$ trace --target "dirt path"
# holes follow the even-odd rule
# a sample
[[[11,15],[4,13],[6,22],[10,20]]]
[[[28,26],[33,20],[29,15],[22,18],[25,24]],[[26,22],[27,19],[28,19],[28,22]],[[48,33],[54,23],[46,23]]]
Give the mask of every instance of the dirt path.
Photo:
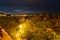
[[[0,35],[0,40],[13,40],[9,35],[4,29],[1,30],[3,35],[2,38]]]

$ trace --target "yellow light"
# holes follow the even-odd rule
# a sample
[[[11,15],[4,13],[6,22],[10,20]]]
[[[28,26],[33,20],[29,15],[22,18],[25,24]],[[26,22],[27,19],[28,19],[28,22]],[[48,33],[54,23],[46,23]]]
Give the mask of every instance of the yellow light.
[[[19,24],[19,28],[22,28],[24,26],[20,25]]]
[[[16,40],[21,40],[20,37],[17,37]]]
[[[20,30],[21,34],[23,34],[25,32],[22,30]]]
[[[25,23],[21,24],[20,23],[19,28],[20,28],[18,32],[20,36],[24,34],[25,32],[24,33],[25,29],[25,25],[26,27]]]
[[[16,37],[20,36],[18,35],[20,34],[16,34]]]

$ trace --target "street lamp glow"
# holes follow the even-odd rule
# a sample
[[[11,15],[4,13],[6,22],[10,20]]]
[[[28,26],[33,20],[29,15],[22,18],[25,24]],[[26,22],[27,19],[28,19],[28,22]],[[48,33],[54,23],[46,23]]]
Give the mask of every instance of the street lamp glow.
[[[20,25],[19,24],[19,28],[22,28],[24,26]]]

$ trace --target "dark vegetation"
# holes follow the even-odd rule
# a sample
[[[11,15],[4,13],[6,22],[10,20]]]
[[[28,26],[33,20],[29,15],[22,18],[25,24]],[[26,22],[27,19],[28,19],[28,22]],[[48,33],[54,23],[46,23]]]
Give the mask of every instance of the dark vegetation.
[[[2,26],[10,35],[14,40],[17,40],[15,36],[16,34],[19,30],[18,26],[22,24],[23,25],[27,28],[24,28],[24,34],[18,33],[22,35],[18,37],[21,37],[22,39],[31,40],[60,40],[60,14],[50,14],[46,13],[44,14],[36,14],[29,16],[0,16],[0,26]]]

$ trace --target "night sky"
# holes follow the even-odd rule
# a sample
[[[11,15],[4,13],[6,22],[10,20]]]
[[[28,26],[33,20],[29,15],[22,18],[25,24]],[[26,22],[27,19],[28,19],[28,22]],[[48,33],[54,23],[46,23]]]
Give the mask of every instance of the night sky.
[[[56,13],[60,13],[60,1],[58,0],[0,0],[0,12],[11,13],[28,13],[41,12],[45,12]]]

